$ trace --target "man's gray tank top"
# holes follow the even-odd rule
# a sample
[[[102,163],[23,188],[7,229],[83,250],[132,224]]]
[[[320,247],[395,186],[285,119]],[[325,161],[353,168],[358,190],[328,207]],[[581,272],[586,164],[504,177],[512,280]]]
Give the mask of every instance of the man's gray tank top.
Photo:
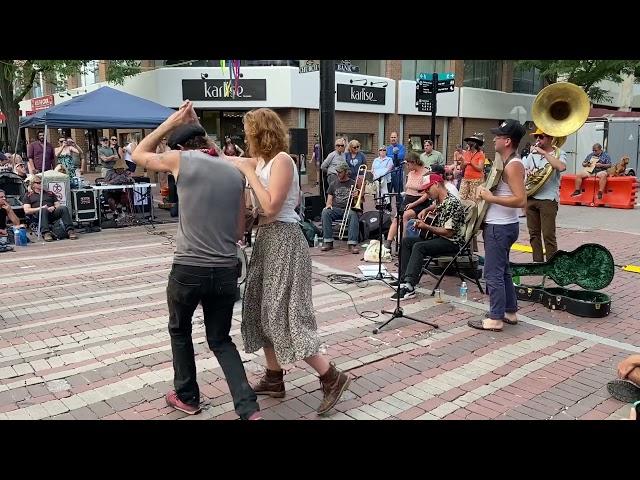
[[[182,151],[177,184],[179,203],[179,221],[174,259],[175,264],[206,267],[223,267],[236,265],[237,251],[237,225],[241,201],[244,197],[244,177],[231,163],[198,151]]]

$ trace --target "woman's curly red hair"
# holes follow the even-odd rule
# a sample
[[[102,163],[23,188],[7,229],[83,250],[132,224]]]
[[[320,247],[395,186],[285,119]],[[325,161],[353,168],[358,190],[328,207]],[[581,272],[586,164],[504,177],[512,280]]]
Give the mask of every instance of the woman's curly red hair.
[[[247,144],[250,156],[263,158],[267,162],[280,152],[288,152],[288,136],[284,123],[280,118],[273,110],[266,108],[259,108],[261,109],[252,110],[245,114],[243,121]]]

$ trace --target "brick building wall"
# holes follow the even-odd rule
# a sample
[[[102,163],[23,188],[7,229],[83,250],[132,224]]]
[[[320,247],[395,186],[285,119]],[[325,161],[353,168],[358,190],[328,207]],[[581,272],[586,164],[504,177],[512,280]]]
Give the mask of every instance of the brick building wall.
[[[396,102],[394,106],[394,111],[398,111],[398,102],[399,82],[402,78],[402,60],[387,60],[385,67],[385,76],[396,81],[396,93],[395,91]],[[400,132],[400,123],[401,119],[400,115],[394,113],[386,115],[384,128],[385,142],[387,141],[391,132]]]

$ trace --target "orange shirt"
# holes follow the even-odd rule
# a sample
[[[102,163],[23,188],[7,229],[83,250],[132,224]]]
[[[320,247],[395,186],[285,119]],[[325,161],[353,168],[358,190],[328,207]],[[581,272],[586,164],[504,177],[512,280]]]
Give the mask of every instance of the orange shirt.
[[[482,169],[484,166],[485,157],[484,153],[479,151],[473,152],[469,150],[463,151],[463,169],[465,164],[466,166],[464,174],[464,178],[470,180],[482,180],[484,176],[483,170],[479,171],[473,168],[469,163],[471,163],[476,166]]]

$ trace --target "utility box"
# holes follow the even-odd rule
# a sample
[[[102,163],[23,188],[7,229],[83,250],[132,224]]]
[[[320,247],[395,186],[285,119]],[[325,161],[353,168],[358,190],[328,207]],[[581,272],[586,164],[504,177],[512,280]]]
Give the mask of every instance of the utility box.
[[[67,206],[71,212],[72,205],[70,185],[70,180],[69,175],[51,170],[43,172],[42,186],[44,190],[53,192],[62,206]]]

